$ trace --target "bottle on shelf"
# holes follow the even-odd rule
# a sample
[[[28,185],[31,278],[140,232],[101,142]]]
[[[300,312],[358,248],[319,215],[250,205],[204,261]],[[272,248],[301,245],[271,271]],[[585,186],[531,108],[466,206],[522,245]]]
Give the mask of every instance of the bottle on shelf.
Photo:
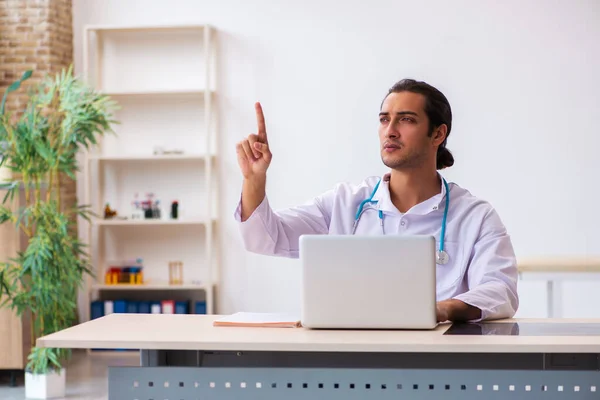
[[[176,200],[172,202],[171,209],[171,218],[174,219],[178,219],[178,205],[179,205],[177,200]]]
[[[131,204],[132,207],[131,212],[131,218],[134,219],[143,219],[144,217],[144,212],[141,205],[140,201],[138,199],[138,193],[136,193],[135,192],[134,199]]]
[[[153,218],[158,219],[162,218],[161,217],[160,202],[158,199],[154,202],[153,207]]]
[[[145,219],[152,219],[153,217],[153,200],[154,194],[152,193],[147,193],[146,197],[148,199],[143,202],[144,214]]]

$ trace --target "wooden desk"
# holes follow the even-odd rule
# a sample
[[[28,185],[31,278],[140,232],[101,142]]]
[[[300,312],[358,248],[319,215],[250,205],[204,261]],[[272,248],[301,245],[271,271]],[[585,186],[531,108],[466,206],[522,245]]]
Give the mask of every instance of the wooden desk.
[[[523,259],[518,262],[519,279],[524,280],[541,280],[546,282],[546,300],[547,314],[548,318],[563,318],[562,305],[563,301],[562,288],[562,282],[566,280],[576,281],[581,280],[587,281],[600,279],[600,257],[596,256],[594,257],[565,257],[535,258]]]
[[[402,398],[419,400],[452,399],[598,399],[600,395],[600,335],[576,336],[549,336],[543,332],[537,335],[506,335],[518,326],[557,327],[563,331],[576,326],[600,330],[600,320],[507,320],[496,326],[502,335],[446,335],[450,325],[442,325],[431,331],[396,331],[310,330],[302,328],[248,328],[212,327],[215,316],[142,314],[112,314],[38,339],[37,346],[68,348],[141,348],[141,367],[112,367],[109,372],[109,399],[116,399],[355,399]]]

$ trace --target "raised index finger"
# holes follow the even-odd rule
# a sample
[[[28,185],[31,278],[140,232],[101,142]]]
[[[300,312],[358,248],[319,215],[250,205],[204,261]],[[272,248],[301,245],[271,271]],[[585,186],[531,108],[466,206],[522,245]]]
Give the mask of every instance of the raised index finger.
[[[258,101],[255,105],[256,116],[257,118],[258,130],[257,134],[260,142],[264,143],[268,143],[267,137],[265,121],[261,105]]]

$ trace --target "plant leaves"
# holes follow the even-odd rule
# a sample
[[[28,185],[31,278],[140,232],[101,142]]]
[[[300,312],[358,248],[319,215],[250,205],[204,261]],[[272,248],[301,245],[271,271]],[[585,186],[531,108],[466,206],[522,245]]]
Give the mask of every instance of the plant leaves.
[[[119,106],[107,96],[96,92],[74,76],[71,65],[68,70],[44,78],[42,82],[33,86],[24,109],[15,123],[3,112],[7,94],[18,89],[22,82],[32,76],[32,71],[26,71],[19,81],[12,84],[5,92],[0,111],[0,156],[2,165],[20,177],[21,181],[2,183],[0,189],[7,190],[4,201],[22,193],[25,205],[16,212],[9,207],[0,207],[0,222],[15,221],[15,226],[27,233],[28,239],[27,247],[8,263],[0,265],[0,290],[4,306],[11,307],[20,315],[25,312],[32,312],[32,333],[35,338],[70,327],[76,322],[78,288],[82,287],[84,275],[93,275],[87,245],[77,239],[76,216],[88,219],[93,213],[88,205],[77,206],[63,212],[58,201],[56,176],[74,178],[79,170],[77,158],[80,151],[97,145],[101,136],[113,132],[112,125],[116,123],[111,115]],[[28,357],[27,369],[35,373],[43,373],[53,368],[58,368],[70,353],[67,349],[53,349],[33,347]],[[48,176],[53,178],[52,185],[48,185]],[[43,195],[48,189],[50,196]]]
[[[3,199],[2,204],[6,203],[6,201],[9,197],[11,200],[11,202],[14,198],[14,194],[18,191],[19,187],[19,182],[15,181],[13,182],[6,182],[0,183],[0,190],[5,190],[7,191]]]
[[[13,212],[8,208],[2,205],[0,205],[0,225],[8,221],[12,220],[13,216]]]
[[[0,115],[3,115],[5,110],[5,105],[8,94],[13,91],[18,90],[22,82],[27,79],[30,78],[32,74],[32,70],[29,70],[24,73],[20,79],[16,81],[8,87],[3,97],[2,101],[0,105]]]
[[[31,77],[33,72],[32,70],[29,70],[25,71],[21,78],[21,81],[23,81]]]
[[[0,299],[4,293],[5,294],[9,296],[10,296],[11,293],[10,288],[8,284],[5,280],[5,270],[3,269],[1,270],[0,271]],[[4,300],[8,301],[8,297]]]

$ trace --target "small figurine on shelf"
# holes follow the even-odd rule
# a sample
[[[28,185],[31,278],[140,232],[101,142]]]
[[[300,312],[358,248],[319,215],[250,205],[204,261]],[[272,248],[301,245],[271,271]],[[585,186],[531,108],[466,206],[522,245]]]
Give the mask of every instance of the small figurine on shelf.
[[[183,282],[183,263],[180,261],[173,261],[169,262],[169,283],[172,284],[182,284]]]
[[[114,217],[117,215],[117,211],[112,209],[111,208],[108,202],[107,202],[104,209],[104,217],[105,219],[109,219]]]

